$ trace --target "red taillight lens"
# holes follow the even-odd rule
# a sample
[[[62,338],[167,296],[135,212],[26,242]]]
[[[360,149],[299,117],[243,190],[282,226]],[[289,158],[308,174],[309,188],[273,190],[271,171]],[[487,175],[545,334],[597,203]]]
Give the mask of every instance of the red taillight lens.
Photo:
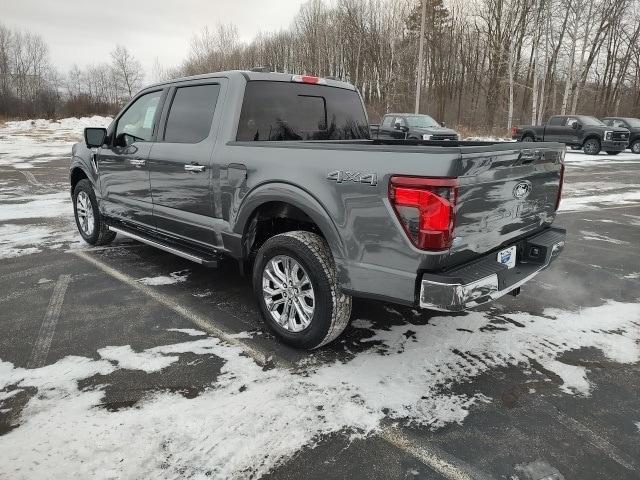
[[[511,129],[512,138],[518,135],[518,128],[517,126],[513,126]]]
[[[557,197],[555,208],[556,212],[559,208],[561,200],[564,181],[565,165],[564,163],[561,163],[559,183]]]
[[[409,238],[416,247],[425,250],[445,250],[451,247],[455,220],[455,208],[458,191],[458,181],[454,178],[434,178],[393,176],[390,181],[389,188],[389,198],[392,205]]]

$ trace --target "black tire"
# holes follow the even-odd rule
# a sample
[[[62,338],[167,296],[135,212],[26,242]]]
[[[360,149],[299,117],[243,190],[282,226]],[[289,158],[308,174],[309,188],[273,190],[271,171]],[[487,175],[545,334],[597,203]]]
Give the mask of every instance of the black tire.
[[[73,199],[74,213],[77,228],[83,239],[88,243],[92,245],[104,245],[110,243],[116,237],[116,233],[109,230],[99,210],[98,204],[92,184],[88,179],[81,179],[74,188],[72,199]],[[93,215],[94,223],[93,229],[89,232],[85,231],[81,225],[81,221],[78,210],[78,196],[83,193],[87,195],[90,203]]]
[[[524,142],[535,142],[535,140],[533,136],[529,135],[524,135],[521,141]]]
[[[634,154],[640,154],[640,140],[636,140],[629,147]]]
[[[617,155],[621,153],[621,151],[608,151],[606,153],[609,155],[613,155],[611,156]]]
[[[590,155],[598,155],[601,150],[601,145],[599,140],[595,138],[591,138],[584,142],[583,146],[583,150],[585,154]]]
[[[305,231],[293,231],[274,236],[267,240],[258,251],[254,264],[253,275],[254,292],[264,320],[268,327],[284,342],[294,347],[309,350],[318,348],[331,342],[341,334],[348,324],[351,312],[351,297],[343,293],[337,285],[335,263],[329,247],[323,238],[316,234]],[[292,331],[278,323],[269,310],[265,297],[270,292],[263,290],[263,276],[270,262],[289,257],[302,266],[302,273],[307,275],[313,289],[313,311],[308,326],[299,331]],[[283,295],[271,296],[271,301],[279,297],[278,302],[286,302]],[[277,285],[266,280],[268,288]],[[285,305],[281,313],[276,306],[276,314],[284,314]],[[280,276],[277,280],[282,281]]]

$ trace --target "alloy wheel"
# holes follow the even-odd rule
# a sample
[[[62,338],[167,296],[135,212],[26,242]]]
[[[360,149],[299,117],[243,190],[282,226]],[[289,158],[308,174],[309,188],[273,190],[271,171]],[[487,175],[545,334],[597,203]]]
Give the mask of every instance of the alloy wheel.
[[[264,300],[271,317],[284,329],[291,332],[299,332],[307,328],[311,323],[315,308],[315,298],[313,286],[307,273],[301,265],[294,259],[286,255],[279,255],[274,257],[265,265],[262,276],[262,287]]]
[[[83,234],[88,237],[92,236],[95,226],[95,221],[92,203],[87,193],[83,191],[80,191],[77,196],[76,201],[76,208],[78,223]]]

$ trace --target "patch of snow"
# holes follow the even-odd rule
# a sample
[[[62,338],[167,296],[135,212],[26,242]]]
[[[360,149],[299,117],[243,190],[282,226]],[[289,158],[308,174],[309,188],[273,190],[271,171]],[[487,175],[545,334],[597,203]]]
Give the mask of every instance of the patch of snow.
[[[628,279],[640,279],[640,272],[634,272],[626,275],[625,274],[623,278]]]
[[[183,271],[171,272],[168,276],[162,275],[154,277],[146,277],[138,279],[138,282],[149,286],[153,286],[168,285],[185,282],[190,274],[190,270],[181,270]]]
[[[179,360],[179,356],[164,356],[155,352],[144,351],[142,352],[136,352],[128,345],[124,346],[108,346],[98,350],[98,354],[104,359],[117,363],[119,368],[131,370],[140,370],[149,373],[157,372],[165,368]]]
[[[572,197],[563,197],[560,204],[560,211],[598,210],[602,206],[608,206],[631,205],[640,201],[640,189],[636,190],[600,195],[595,195]]]
[[[8,221],[20,219],[43,218],[59,217],[66,216],[70,218],[73,216],[73,206],[68,192],[58,192],[39,195],[34,195],[22,197],[17,201],[8,202],[6,201],[0,204],[0,221]]]
[[[190,328],[170,328],[166,331],[178,332],[186,334],[190,336],[202,336],[207,335],[207,333],[202,331]]]
[[[363,329],[371,329],[373,328],[373,324],[371,321],[363,319],[356,319],[352,321],[351,321],[350,325],[352,328]]]
[[[629,242],[624,241],[612,238],[605,235],[594,232],[588,231],[582,231],[580,232],[583,236],[583,239],[588,240],[592,240],[599,241],[621,245],[629,245]]]
[[[636,422],[635,424],[639,431],[640,433],[640,422]]]

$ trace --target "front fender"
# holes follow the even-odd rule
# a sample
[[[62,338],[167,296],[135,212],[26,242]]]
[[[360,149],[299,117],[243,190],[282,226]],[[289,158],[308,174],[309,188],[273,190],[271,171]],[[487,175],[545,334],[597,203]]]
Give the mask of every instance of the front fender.
[[[247,224],[258,207],[268,202],[282,202],[290,204],[300,209],[311,218],[321,231],[327,242],[337,263],[341,263],[345,256],[344,245],[337,228],[325,208],[308,192],[294,185],[282,182],[272,182],[266,184],[262,184],[245,195],[234,219],[230,219],[231,230],[237,235],[242,236],[246,230]]]

